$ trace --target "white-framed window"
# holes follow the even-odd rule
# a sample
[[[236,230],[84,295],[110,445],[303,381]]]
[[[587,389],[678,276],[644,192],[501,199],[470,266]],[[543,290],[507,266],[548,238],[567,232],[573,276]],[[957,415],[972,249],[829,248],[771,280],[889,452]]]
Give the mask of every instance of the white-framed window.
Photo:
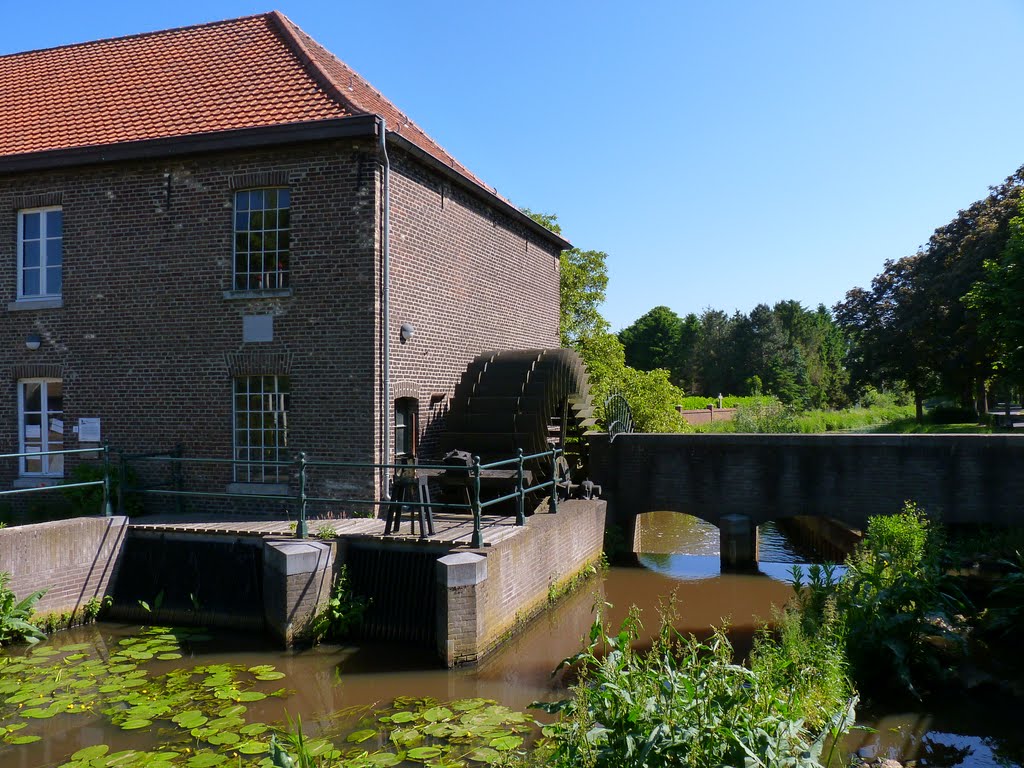
[[[17,299],[36,299],[60,297],[62,293],[62,207],[57,206],[22,210],[18,212]]]
[[[234,201],[234,266],[233,289],[238,290],[265,290],[289,288],[290,230],[290,191],[286,188],[260,188],[236,191]]]
[[[289,380],[286,376],[268,375],[238,377],[234,379],[233,411],[234,419],[234,454],[236,460],[253,463],[235,465],[235,481],[258,483],[286,482],[288,478],[287,467],[276,466],[269,462],[288,462],[291,458],[288,454],[287,416],[290,392]]]
[[[62,390],[62,381],[58,379],[43,379],[19,379],[18,391],[19,453],[39,453],[64,450],[64,436]],[[62,477],[64,473],[64,455],[41,455],[37,457],[21,457],[19,471],[22,476],[39,476]]]

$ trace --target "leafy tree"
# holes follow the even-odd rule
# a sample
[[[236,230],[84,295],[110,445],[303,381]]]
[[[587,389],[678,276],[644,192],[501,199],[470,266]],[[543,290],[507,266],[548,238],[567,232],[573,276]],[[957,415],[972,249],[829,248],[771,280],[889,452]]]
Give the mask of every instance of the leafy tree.
[[[574,347],[584,339],[607,331],[609,325],[600,313],[599,308],[606,298],[608,279],[606,262],[607,253],[600,251],[572,248],[562,252],[560,259],[560,344],[564,347]],[[524,208],[523,212],[556,234],[561,234],[561,227],[557,224],[557,215],[536,213]]]
[[[980,335],[990,342],[994,371],[1008,382],[1020,384],[1024,379],[1024,275],[1024,197],[1018,202],[1018,215],[1011,219],[1008,240],[999,259],[986,259],[983,263],[983,278],[975,283],[965,297],[967,306],[978,313]]]
[[[680,348],[682,337],[683,322],[675,312],[664,306],[659,306],[652,309],[618,334],[618,338],[624,345],[626,361],[628,365],[643,371],[661,368],[673,371],[673,379],[680,366]]]

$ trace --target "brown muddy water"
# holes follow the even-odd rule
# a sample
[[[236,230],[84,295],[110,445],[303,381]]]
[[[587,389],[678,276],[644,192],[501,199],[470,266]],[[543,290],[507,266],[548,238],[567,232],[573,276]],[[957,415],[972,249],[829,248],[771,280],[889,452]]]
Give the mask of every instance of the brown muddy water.
[[[491,699],[520,710],[534,701],[558,699],[565,694],[566,680],[552,673],[559,661],[577,651],[593,620],[594,606],[609,603],[608,621],[616,625],[635,604],[648,631],[657,629],[660,605],[674,595],[677,629],[701,635],[727,620],[734,644],[742,650],[749,646],[751,635],[792,592],[787,577],[792,564],[806,561],[773,526],[762,526],[760,571],[755,574],[720,574],[717,528],[679,513],[652,513],[641,518],[639,534],[641,568],[613,568],[595,577],[537,620],[477,667],[450,671],[438,668],[432,653],[379,644],[362,647],[327,646],[295,652],[280,652],[258,637],[219,633],[211,640],[187,646],[184,660],[150,663],[154,674],[187,664],[276,665],[292,693],[285,698],[270,698],[250,704],[248,716],[271,724],[299,716],[311,732],[332,720],[332,714],[354,706],[376,703],[384,707],[398,697],[430,697],[443,701],[476,697]],[[868,723],[874,730],[857,732],[847,741],[847,750],[864,755],[916,759],[919,768],[1004,766],[1022,768],[1022,737],[1015,721],[1020,713],[1001,713],[1006,727],[1000,727],[1000,716],[967,708],[960,712],[884,714]],[[114,750],[157,748],[159,733],[120,730],[98,715],[63,715],[31,724],[32,732],[43,737],[38,743],[0,748],[1,768],[39,768],[61,764],[82,747],[105,742]],[[52,640],[55,644],[88,643],[103,657],[123,638],[137,632],[139,627],[107,623],[62,633]]]

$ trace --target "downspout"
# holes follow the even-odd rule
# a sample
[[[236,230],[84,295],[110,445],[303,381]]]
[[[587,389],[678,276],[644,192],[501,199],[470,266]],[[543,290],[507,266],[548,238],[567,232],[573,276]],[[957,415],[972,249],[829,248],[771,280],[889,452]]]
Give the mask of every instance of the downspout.
[[[381,250],[383,295],[382,300],[382,329],[383,337],[382,360],[382,384],[383,390],[381,414],[382,434],[382,464],[390,463],[390,308],[390,283],[389,279],[390,265],[390,206],[389,187],[390,165],[386,145],[386,121],[384,117],[378,116],[380,150],[383,161],[382,194],[383,199],[382,246]],[[384,502],[389,500],[388,480],[390,473],[386,468],[381,476],[381,498]]]

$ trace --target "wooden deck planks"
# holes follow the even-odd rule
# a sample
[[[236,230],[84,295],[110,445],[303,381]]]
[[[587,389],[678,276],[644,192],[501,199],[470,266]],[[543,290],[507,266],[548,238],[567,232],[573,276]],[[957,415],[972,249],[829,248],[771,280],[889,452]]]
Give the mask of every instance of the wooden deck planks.
[[[420,539],[418,523],[414,534],[406,515],[398,532],[384,536],[385,521],[376,518],[320,519],[308,521],[310,536],[315,537],[319,529],[330,526],[340,538],[378,538],[384,541],[423,542],[438,545],[469,546],[473,532],[472,519],[466,515],[447,513],[434,514],[434,534]],[[294,521],[257,519],[214,515],[193,515],[186,518],[172,515],[139,517],[129,522],[129,528],[143,531],[189,533],[208,535],[260,537],[288,537],[294,535]],[[483,517],[482,528],[484,546],[492,546],[517,534],[524,529],[516,526],[514,518]]]

